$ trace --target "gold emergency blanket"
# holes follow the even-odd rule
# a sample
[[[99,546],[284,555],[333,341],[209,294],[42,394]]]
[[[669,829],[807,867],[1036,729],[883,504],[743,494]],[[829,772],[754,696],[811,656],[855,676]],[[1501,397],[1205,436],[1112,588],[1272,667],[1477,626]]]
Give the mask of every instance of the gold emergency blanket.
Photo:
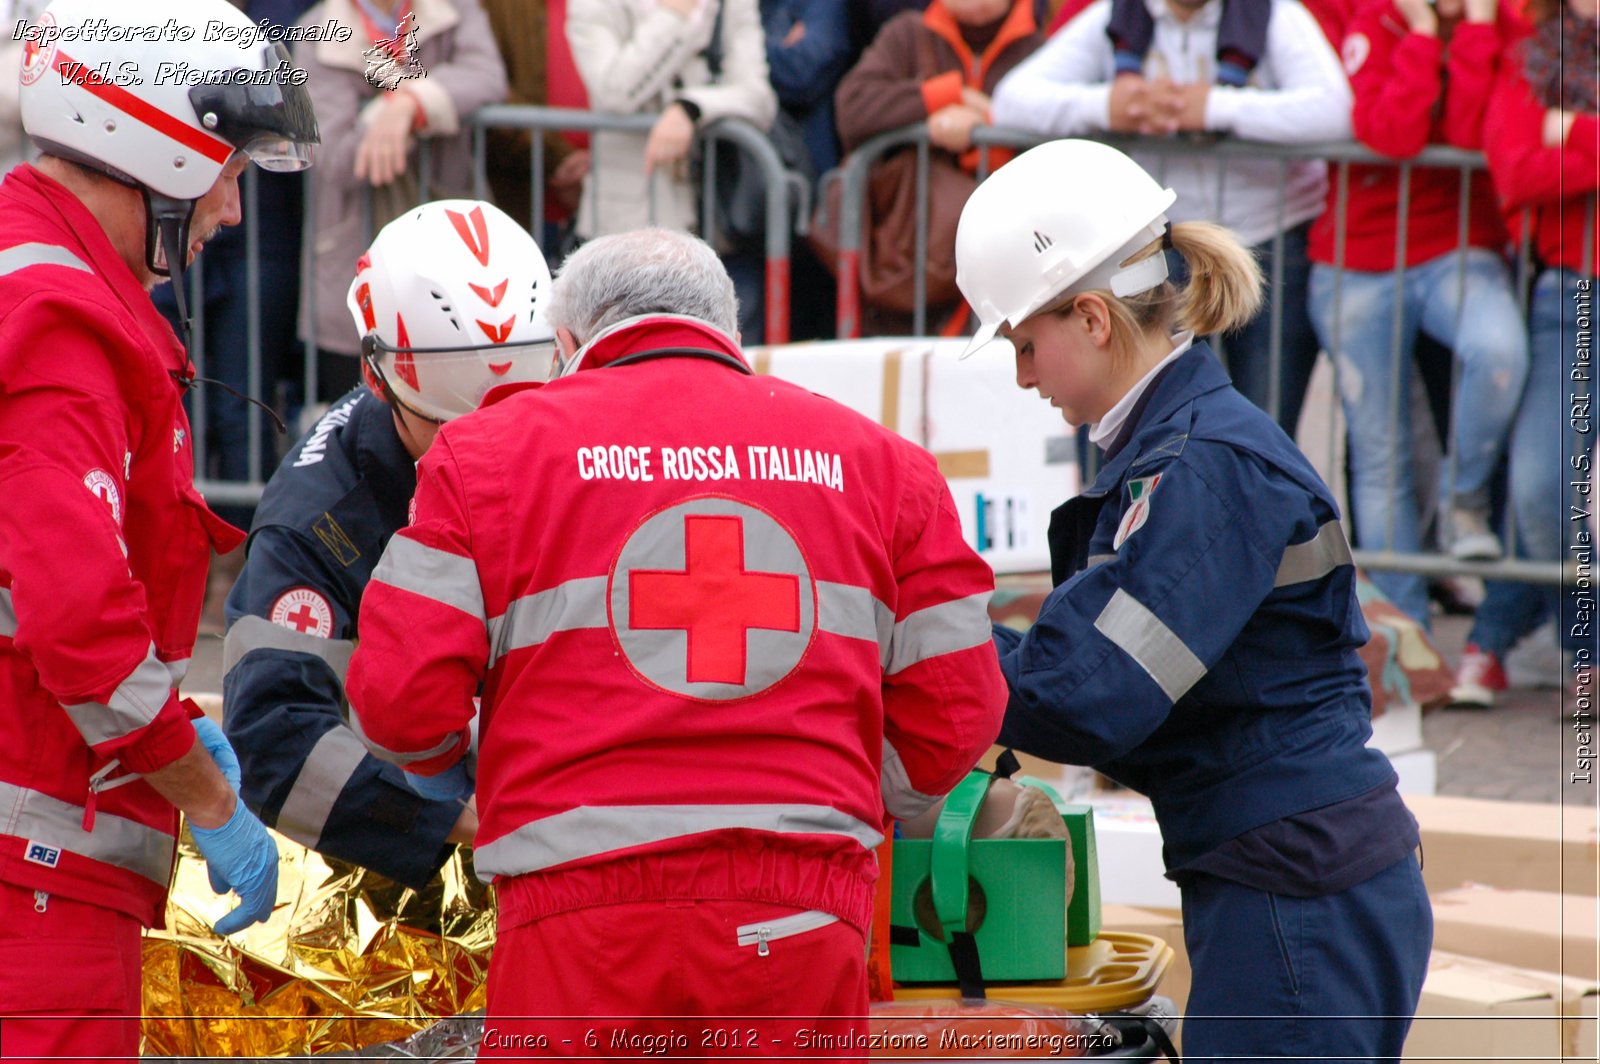
[[[143,947],[144,991],[143,1053],[147,1056],[261,1057],[351,1050],[405,1038],[439,1019],[482,1008],[495,921],[490,889],[475,878],[467,852],[458,850],[424,891],[415,891],[369,871],[320,855],[274,833],[281,855],[278,897],[272,918],[223,940],[210,926],[238,902],[233,895],[218,896],[209,886],[205,864],[185,831],[180,848],[163,931],[147,932]]]

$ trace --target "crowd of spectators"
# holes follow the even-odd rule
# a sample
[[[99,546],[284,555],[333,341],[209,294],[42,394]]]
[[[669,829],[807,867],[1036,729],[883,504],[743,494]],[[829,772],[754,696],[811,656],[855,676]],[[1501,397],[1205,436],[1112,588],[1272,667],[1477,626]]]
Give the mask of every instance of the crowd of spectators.
[[[1409,554],[1439,549],[1463,560],[1560,558],[1566,472],[1588,463],[1553,411],[1575,388],[1558,364],[1581,288],[1595,277],[1596,0],[737,0],[234,0],[251,17],[277,24],[337,22],[356,31],[348,42],[299,43],[294,60],[308,71],[323,139],[304,205],[299,175],[258,180],[258,382],[244,347],[247,270],[243,235],[220,234],[204,256],[205,373],[243,393],[258,389],[292,415],[349,388],[359,371],[340,293],[367,236],[420,198],[419,171],[432,197],[473,193],[471,111],[501,101],[649,117],[649,127],[584,131],[491,130],[485,162],[492,195],[537,236],[553,264],[584,239],[647,223],[699,228],[696,130],[728,116],[786,135],[819,202],[818,178],[875,135],[924,122],[934,162],[964,173],[969,183],[932,182],[935,195],[956,195],[1009,158],[1003,149],[975,151],[974,130],[989,123],[1044,137],[1120,135],[1135,138],[1133,154],[1179,194],[1172,220],[1220,220],[1251,245],[1270,281],[1266,306],[1247,326],[1213,340],[1239,388],[1293,436],[1318,352],[1333,356],[1348,433],[1349,513],[1357,546]],[[1464,698],[1483,704],[1505,683],[1502,655],[1559,607],[1551,592],[1491,582],[1461,668]],[[274,442],[242,400],[215,390],[204,400],[208,478],[243,481],[270,473]],[[832,265],[795,238],[790,284],[792,337],[830,337],[836,308]],[[1393,162],[1332,166],[1320,159],[1205,151],[1219,138],[1304,146],[1352,140]],[[740,296],[743,339],[761,341],[767,265],[759,248],[723,248]],[[1378,572],[1373,580],[1401,609],[1428,626],[1428,582],[1412,572]],[[1399,165],[1433,144],[1484,152],[1489,170]],[[931,283],[928,331],[967,330],[967,307]],[[427,72],[379,87],[366,74],[376,47]],[[866,332],[906,332],[913,322],[903,307],[864,307]],[[543,139],[542,217],[533,218],[532,136]],[[15,163],[26,148],[0,113],[0,152]],[[7,0],[4,14],[27,20],[43,0]],[[303,391],[307,351],[317,352],[315,395]],[[1531,249],[1532,272],[1514,269],[1518,246]],[[951,250],[929,246],[930,277]]]

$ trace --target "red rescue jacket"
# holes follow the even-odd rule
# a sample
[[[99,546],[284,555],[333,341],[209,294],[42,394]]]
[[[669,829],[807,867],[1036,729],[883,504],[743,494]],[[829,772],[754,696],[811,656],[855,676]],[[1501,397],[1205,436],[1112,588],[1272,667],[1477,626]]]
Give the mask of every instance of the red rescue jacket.
[[[366,591],[347,686],[354,723],[377,753],[431,775],[462,756],[475,692],[482,685],[476,869],[499,880],[500,919],[508,925],[588,904],[711,896],[762,900],[829,912],[865,929],[885,814],[910,815],[950,789],[993,742],[1007,701],[986,612],[993,574],[963,539],[951,497],[929,453],[832,401],[749,370],[736,346],[719,332],[686,318],[646,318],[600,340],[575,375],[513,394],[446,426],[420,465],[414,524],[394,536]],[[683,347],[701,350],[612,366],[629,355]]]
[[[149,926],[159,925],[174,854],[177,811],[137,775],[165,766],[191,748],[195,732],[174,691],[193,650],[211,548],[231,550],[243,535],[210,512],[194,489],[189,426],[172,373],[186,367],[182,347],[92,215],[67,189],[29,165],[14,169],[0,185],[0,880],[129,913]]]

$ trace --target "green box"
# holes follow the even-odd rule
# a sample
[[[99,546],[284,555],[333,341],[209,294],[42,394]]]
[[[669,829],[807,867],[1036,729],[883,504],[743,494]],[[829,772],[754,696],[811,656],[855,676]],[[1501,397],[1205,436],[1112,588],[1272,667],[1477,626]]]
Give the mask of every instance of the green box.
[[[974,933],[986,981],[1058,981],[1066,975],[1065,844],[1062,839],[973,839],[968,848],[969,894],[967,928]],[[898,839],[893,846],[891,923],[918,929],[918,945],[891,945],[890,958],[894,980],[905,982],[954,982],[958,979],[931,898],[930,860],[935,841]]]
[[[1064,804],[1057,800],[1057,808],[1061,813],[1068,829],[1074,856],[1074,889],[1067,913],[1067,945],[1072,946],[1087,946],[1099,936],[1102,924],[1100,887],[1093,807],[1086,804]]]

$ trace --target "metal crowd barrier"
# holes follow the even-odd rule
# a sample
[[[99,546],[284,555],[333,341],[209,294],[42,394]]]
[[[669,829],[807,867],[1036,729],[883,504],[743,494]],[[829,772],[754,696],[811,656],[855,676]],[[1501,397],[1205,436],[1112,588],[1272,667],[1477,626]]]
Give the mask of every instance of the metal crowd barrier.
[[[1396,161],[1352,142],[1282,145],[1223,138],[1149,138],[1098,133],[1095,138],[1125,151],[1159,155],[1156,178],[1163,181],[1170,158],[1200,155],[1223,166],[1228,159],[1278,159],[1280,176],[1271,282],[1275,290],[1282,286],[1285,186],[1290,163],[1309,159],[1329,162],[1337,224],[1335,306],[1342,300],[1345,228],[1351,164],[1396,166],[1401,173],[1394,280],[1397,292],[1405,285],[1411,175],[1419,168],[1449,168],[1462,175],[1458,214],[1458,278],[1465,278],[1471,184],[1488,179],[1482,154],[1443,146],[1429,147],[1412,159]],[[839,338],[859,338],[862,326],[861,270],[869,185],[873,166],[893,152],[914,148],[918,158],[916,213],[914,335],[928,334],[925,275],[928,261],[928,177],[931,149],[925,122],[876,135],[855,150],[823,180],[843,182],[839,199],[836,327]],[[1564,569],[1561,562],[1531,562],[1514,558],[1515,533],[1507,533],[1506,558],[1498,562],[1462,562],[1445,555],[1355,550],[1357,563],[1368,569],[1415,572],[1426,576],[1465,575],[1553,584],[1562,582]],[[973,138],[980,151],[979,180],[988,175],[990,148],[1026,149],[1053,138],[1013,129],[979,126]],[[1272,306],[1269,409],[1277,409],[1282,385],[1282,305],[1276,300]],[[1523,225],[1523,241],[1516,258],[1515,290],[1525,323],[1533,261]],[[1389,431],[1396,434],[1400,420],[1398,376],[1411,370],[1404,360],[1394,358],[1396,402],[1389,411]],[[1391,335],[1391,351],[1400,349],[1402,321],[1397,313]],[[1218,171],[1216,214],[1220,216],[1226,182]],[[1333,403],[1339,404],[1338,365],[1334,359]],[[1453,473],[1454,454],[1446,446],[1444,456]],[[1456,366],[1452,365],[1451,393],[1456,391]],[[1440,426],[1440,432],[1448,443],[1451,427]],[[1594,263],[1594,249],[1588,248],[1585,262]],[[1331,343],[1339,348],[1337,333]]]
[[[793,234],[806,232],[811,212],[811,185],[800,175],[788,169],[767,135],[747,121],[732,118],[719,120],[697,130],[696,139],[706,161],[702,171],[702,206],[711,207],[717,180],[716,142],[734,143],[742,154],[742,163],[756,165],[766,186],[764,323],[767,343],[787,343],[790,330],[790,260]],[[619,131],[647,133],[656,121],[654,114],[618,115],[585,110],[492,104],[464,119],[473,136],[473,196],[487,198],[486,131],[494,127],[532,130],[530,170],[531,209],[527,224],[531,232],[540,237],[544,216],[544,131]],[[192,410],[197,487],[215,504],[254,504],[259,498],[278,456],[262,443],[272,437],[263,412],[248,407],[248,480],[217,480],[204,475],[208,465],[208,387],[195,389]],[[246,337],[249,397],[273,406],[272,381],[262,380],[260,284],[260,245],[257,213],[258,179],[255,168],[248,168],[242,187],[246,265]],[[318,292],[314,283],[314,226],[317,210],[312,170],[304,178],[304,232],[301,261],[301,292],[296,321],[316,323],[319,299],[340,297],[340,293]],[[199,261],[187,272],[197,373],[205,377],[205,286],[203,265]],[[301,341],[304,357],[301,387],[308,412],[314,409],[319,356],[314,339]],[[432,140],[421,141],[417,157],[418,202],[432,199]],[[363,247],[376,232],[370,191],[364,202]],[[653,220],[658,176],[651,176],[649,213]],[[303,422],[289,428],[291,438],[309,426]],[[702,235],[715,244],[718,235],[714,230]],[[702,211],[715,227],[715,210]]]

